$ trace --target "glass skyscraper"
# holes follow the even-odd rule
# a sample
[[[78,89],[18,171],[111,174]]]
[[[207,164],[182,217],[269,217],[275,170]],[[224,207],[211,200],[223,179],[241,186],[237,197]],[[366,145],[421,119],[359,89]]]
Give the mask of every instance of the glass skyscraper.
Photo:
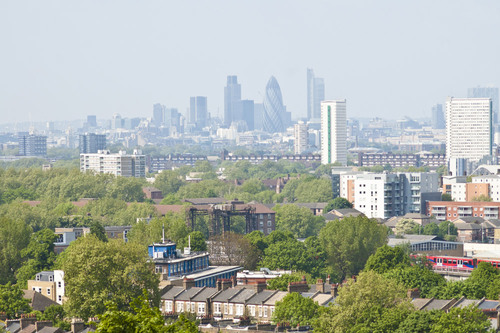
[[[321,103],[324,99],[325,95],[324,78],[315,78],[313,69],[307,69],[307,112],[308,112],[307,116],[309,120],[313,119],[320,120],[321,116]]]
[[[236,115],[238,110],[239,105],[241,98],[241,85],[237,81],[237,76],[227,76],[227,85],[224,89],[224,125],[229,127],[233,121],[237,121],[242,119],[237,119]]]
[[[271,133],[281,133],[285,131],[285,128],[283,124],[283,119],[284,107],[280,87],[275,77],[271,76],[266,86],[265,94],[263,103],[264,107],[263,127],[264,131]]]

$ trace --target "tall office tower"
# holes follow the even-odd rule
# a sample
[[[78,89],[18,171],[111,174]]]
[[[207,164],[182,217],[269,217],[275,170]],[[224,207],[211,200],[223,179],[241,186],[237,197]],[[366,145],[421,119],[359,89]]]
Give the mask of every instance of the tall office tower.
[[[338,162],[345,166],[347,163],[347,146],[346,142],[347,138],[346,99],[342,100],[323,101],[321,104],[321,160],[322,164],[328,164]]]
[[[142,151],[138,150],[134,150],[133,154],[129,155],[125,150],[113,155],[109,150],[100,150],[96,153],[84,154],[80,154],[80,168],[81,172],[92,171],[96,173],[108,173],[116,175],[115,176],[132,177],[145,178],[145,155],[142,155]]]
[[[263,130],[263,123],[264,111],[264,107],[262,103],[254,103],[254,130]]]
[[[442,104],[437,104],[432,107],[432,128],[435,129],[443,129],[447,126],[446,125]]]
[[[241,114],[241,120],[245,121],[247,125],[247,129],[251,131],[255,129],[254,122],[254,101],[252,100],[241,100],[239,103],[239,110]]]
[[[321,117],[321,103],[324,99],[325,95],[324,80],[323,78],[316,78],[312,69],[307,69],[307,110],[308,114],[307,115],[309,120],[317,118],[318,122]]]
[[[233,121],[238,121],[243,119],[234,118],[237,112],[238,104],[241,99],[241,85],[237,81],[237,76],[227,76],[227,85],[224,89],[224,125],[229,127]]]
[[[471,161],[478,161],[485,156],[492,155],[493,134],[492,127],[492,107],[490,98],[457,98],[449,97],[446,102],[446,156],[448,160],[456,158],[465,158]]]
[[[97,125],[96,116],[94,115],[88,115],[87,118],[87,125],[90,127],[97,127]]]
[[[208,116],[207,103],[207,97],[198,96],[190,98],[190,118],[189,120],[191,124],[195,124],[195,129],[200,130],[207,125]]]
[[[161,125],[165,123],[164,118],[165,106],[158,103],[157,103],[153,105],[153,121],[155,125],[159,127]]]
[[[284,109],[280,87],[275,77],[271,76],[266,86],[265,94],[263,104],[264,108],[263,121],[263,127],[264,131],[271,133],[280,133],[286,131],[282,121]]]
[[[308,125],[303,122],[304,121],[299,121],[298,123],[294,125],[294,153],[297,154],[301,154],[307,150],[308,148]]]
[[[19,155],[24,156],[47,156],[47,137],[38,135],[29,134],[25,132],[18,133],[19,149]]]
[[[171,127],[173,126],[180,127],[180,113],[179,113],[177,108],[165,108],[164,110],[163,117],[164,126]]]
[[[120,114],[116,113],[113,114],[112,125],[112,129],[117,129],[122,128],[122,118]]]
[[[79,146],[80,154],[96,153],[100,150],[106,149],[106,135],[104,134],[87,133],[79,136]]]
[[[493,123],[498,125],[499,117],[499,89],[495,87],[486,87],[476,86],[478,87],[468,89],[468,98],[491,98],[492,102]]]

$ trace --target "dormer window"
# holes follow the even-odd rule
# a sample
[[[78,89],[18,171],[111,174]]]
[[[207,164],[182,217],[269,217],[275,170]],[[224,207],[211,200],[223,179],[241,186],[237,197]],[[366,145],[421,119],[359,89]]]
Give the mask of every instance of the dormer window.
[[[49,277],[49,281],[52,282],[53,280],[53,275],[50,275]]]

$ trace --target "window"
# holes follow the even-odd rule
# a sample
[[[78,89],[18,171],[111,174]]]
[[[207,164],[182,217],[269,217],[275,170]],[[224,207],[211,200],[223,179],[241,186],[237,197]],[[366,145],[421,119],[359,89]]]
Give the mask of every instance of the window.
[[[241,304],[236,304],[235,307],[236,313],[234,314],[241,316],[243,315],[244,311],[244,306]]]
[[[179,312],[184,312],[184,302],[177,301],[176,304],[176,312],[181,313]]]
[[[219,303],[214,303],[214,314],[221,314],[221,304]]]
[[[196,309],[195,311],[195,307],[196,303],[195,302],[191,302],[191,312],[194,313],[195,313]]]
[[[53,275],[50,275],[49,277],[49,281],[52,282],[53,280]]]
[[[34,287],[31,289],[34,291],[36,291],[36,288]]]
[[[272,221],[270,220],[268,220],[267,225],[268,227],[272,226]]]
[[[271,306],[269,310],[270,310],[269,313],[270,313],[270,317],[272,317],[274,312],[275,308],[274,306]]]
[[[172,312],[173,310],[173,302],[171,301],[166,301],[165,305],[166,311],[167,312]]]
[[[228,304],[224,304],[224,314],[228,314]]]
[[[263,308],[263,315],[264,317],[268,317],[268,308],[269,307],[265,306]]]
[[[199,304],[198,302],[198,314],[202,315],[205,314],[205,303],[200,302]]]
[[[47,288],[47,295],[51,295],[51,288]]]
[[[233,305],[231,304],[227,305],[229,306],[229,314],[232,315],[233,313]]]
[[[62,283],[60,280],[58,283],[58,288],[61,288],[62,287]]]
[[[250,305],[248,306],[250,315],[251,316],[255,317],[255,305]]]
[[[258,310],[259,317],[262,317],[262,306],[260,306],[259,305]]]
[[[62,296],[60,295],[58,295],[58,301],[61,302],[62,300]]]

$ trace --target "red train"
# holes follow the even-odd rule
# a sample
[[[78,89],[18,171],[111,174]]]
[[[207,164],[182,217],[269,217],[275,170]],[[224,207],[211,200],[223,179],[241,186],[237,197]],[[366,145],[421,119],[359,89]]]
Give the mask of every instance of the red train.
[[[500,259],[488,259],[474,258],[460,257],[442,256],[438,256],[430,255],[426,257],[434,268],[438,269],[442,267],[444,269],[448,268],[452,269],[465,270],[472,270],[477,267],[478,263],[482,262],[486,262],[490,263],[493,267],[500,268]],[[417,258],[419,257],[413,254],[412,258]]]

